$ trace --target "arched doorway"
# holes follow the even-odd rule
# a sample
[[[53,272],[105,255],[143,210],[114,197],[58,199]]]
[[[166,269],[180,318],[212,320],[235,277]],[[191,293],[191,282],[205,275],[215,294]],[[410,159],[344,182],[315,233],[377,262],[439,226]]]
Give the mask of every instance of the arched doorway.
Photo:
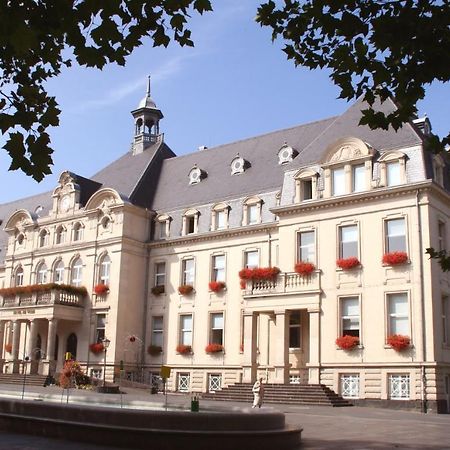
[[[66,352],[70,352],[71,354],[73,359],[76,359],[77,349],[77,338],[76,334],[72,333],[68,336],[66,346]]]

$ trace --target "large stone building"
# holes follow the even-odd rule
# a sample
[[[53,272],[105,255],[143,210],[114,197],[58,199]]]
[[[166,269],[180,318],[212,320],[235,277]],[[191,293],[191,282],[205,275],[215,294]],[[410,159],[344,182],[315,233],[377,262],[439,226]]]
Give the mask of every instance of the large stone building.
[[[120,361],[124,361],[127,377],[140,372],[149,380],[162,363],[173,367],[168,388],[181,391],[208,391],[241,381],[252,381],[259,375],[274,383],[323,383],[347,398],[388,404],[425,406],[430,411],[450,410],[450,277],[424,255],[426,247],[448,248],[449,195],[448,170],[443,158],[423,151],[423,139],[430,131],[429,120],[416,120],[396,132],[375,130],[359,125],[361,102],[355,103],[342,115],[177,157],[166,144],[158,125],[163,116],[148,93],[132,113],[135,127],[132,149],[89,179],[67,171],[62,173],[54,191],[0,205],[2,228],[0,235],[0,332],[3,372],[18,372],[28,356],[27,371],[51,374],[61,369],[66,351],[72,353],[92,376],[102,377],[105,353],[99,345],[106,336],[111,342],[106,354],[106,378],[117,376]],[[386,111],[396,108],[389,99],[381,107]]]

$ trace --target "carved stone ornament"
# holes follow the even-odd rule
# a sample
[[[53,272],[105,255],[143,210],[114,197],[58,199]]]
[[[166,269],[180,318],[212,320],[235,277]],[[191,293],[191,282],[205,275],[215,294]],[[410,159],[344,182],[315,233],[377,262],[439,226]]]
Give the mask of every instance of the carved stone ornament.
[[[349,145],[343,145],[332,155],[329,161],[330,162],[334,162],[344,160],[349,160],[357,158],[363,156],[361,150],[355,146]]]

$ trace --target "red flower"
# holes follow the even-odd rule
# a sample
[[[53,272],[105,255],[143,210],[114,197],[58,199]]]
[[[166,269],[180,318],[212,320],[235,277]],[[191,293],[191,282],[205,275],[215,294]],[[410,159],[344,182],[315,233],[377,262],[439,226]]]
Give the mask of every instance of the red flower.
[[[106,295],[108,292],[109,294],[109,286],[104,284],[98,284],[94,286],[94,293],[97,295]]]
[[[355,336],[347,335],[343,335],[345,336],[338,337],[335,342],[338,347],[345,350],[350,350],[356,347],[359,343],[360,342],[359,337]]]
[[[267,268],[258,268],[248,269],[250,268],[242,269],[239,273],[239,277],[243,280],[253,280],[257,281],[262,280],[273,280],[277,277],[281,270],[277,267],[269,267]]]
[[[150,345],[147,349],[148,354],[152,356],[156,356],[160,354],[162,351],[162,346]]]
[[[92,353],[96,354],[100,353],[104,351],[104,347],[103,343],[99,342],[100,343],[94,343],[90,344],[89,348]]]
[[[337,259],[336,263],[338,267],[344,270],[348,270],[356,267],[360,265],[360,261],[355,257],[351,257],[349,258]]]
[[[209,343],[205,348],[205,352],[208,353],[218,353],[223,351],[224,349],[223,345],[219,344]]]
[[[406,263],[408,260],[408,256],[406,252],[402,252],[398,251],[397,252],[393,252],[384,254],[382,260],[383,264],[390,265],[398,265]]]
[[[217,281],[212,281],[210,282],[209,283],[209,290],[217,293],[224,289],[226,286],[227,285],[223,282]]]
[[[6,343],[4,349],[5,347],[5,350],[7,353],[11,353],[12,351],[12,344],[10,343]]]
[[[241,279],[240,282],[240,287],[242,290],[246,288],[246,281],[245,279]]]
[[[187,295],[191,294],[193,290],[193,286],[189,285],[180,285],[178,289],[180,295]]]
[[[402,335],[396,334],[387,337],[387,344],[397,351],[401,351],[404,350],[410,346],[410,338],[411,337]]]
[[[188,354],[192,353],[192,346],[190,345],[185,345],[181,344],[176,347],[176,352],[180,354]]]
[[[315,266],[313,263],[300,261],[301,262],[296,263],[295,266],[295,272],[303,276],[307,276],[314,272],[315,268]]]

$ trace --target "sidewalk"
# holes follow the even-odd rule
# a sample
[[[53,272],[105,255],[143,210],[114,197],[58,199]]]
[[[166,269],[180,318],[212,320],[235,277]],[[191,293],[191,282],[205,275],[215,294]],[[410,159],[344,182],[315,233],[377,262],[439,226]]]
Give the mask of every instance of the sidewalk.
[[[381,449],[450,450],[450,415],[426,415],[415,412],[359,407],[336,408],[313,406],[263,405],[263,409],[285,412],[287,424],[303,427],[301,450],[314,450],[325,449],[348,450]],[[106,405],[120,408],[122,402],[122,407],[164,409],[165,398],[163,394],[151,395],[147,390],[124,388],[125,393],[121,396],[116,394],[99,394],[93,391],[69,390],[69,403],[75,404]],[[7,449],[53,450],[59,449],[104,450],[106,447],[72,443],[33,437],[2,434],[0,440],[0,450]],[[57,387],[37,387],[31,386],[25,388],[25,399],[34,399],[38,401],[50,401],[67,403],[67,390],[62,397],[62,389]],[[255,413],[248,404],[236,402],[223,402],[208,400],[200,400],[200,410],[239,410],[250,413]],[[171,394],[167,395],[167,402],[170,409],[190,410],[190,394]],[[21,398],[22,386],[0,385],[0,396]],[[9,441],[9,447],[2,446]],[[17,442],[13,447],[10,442]]]

